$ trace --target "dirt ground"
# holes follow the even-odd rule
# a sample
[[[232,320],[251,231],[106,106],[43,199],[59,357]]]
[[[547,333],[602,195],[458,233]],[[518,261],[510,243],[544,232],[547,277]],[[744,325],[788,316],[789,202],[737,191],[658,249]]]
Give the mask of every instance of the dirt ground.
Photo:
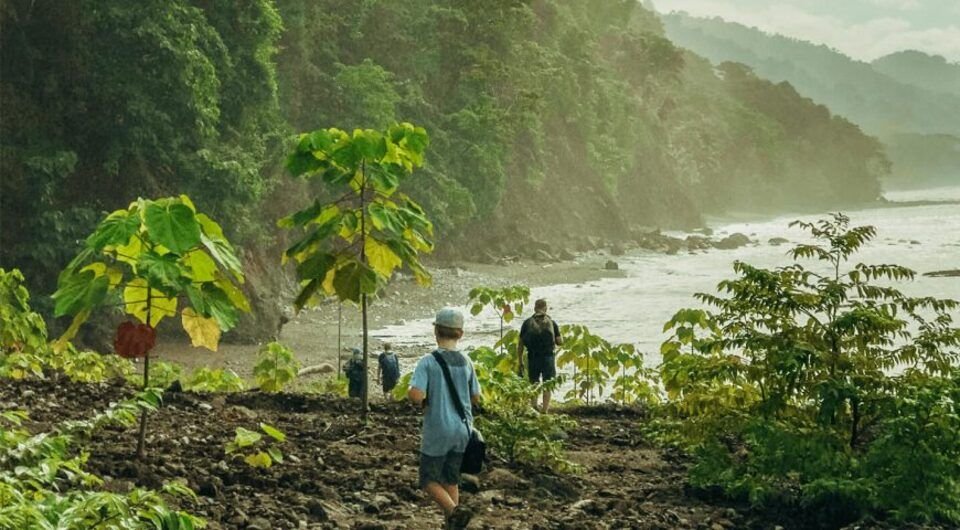
[[[371,529],[442,528],[440,513],[416,487],[420,421],[417,412],[404,403],[374,404],[367,427],[357,419],[357,403],[334,397],[248,392],[215,396],[167,392],[162,409],[150,417],[146,459],[134,460],[135,429],[101,431],[86,446],[90,453],[88,468],[106,479],[106,488],[121,492],[135,485],[157,487],[164,481],[183,479],[200,495],[198,503],[182,507],[207,519],[211,529],[252,529],[335,528]],[[584,467],[577,476],[557,476],[541,470],[512,466],[494,457],[478,479],[478,486],[464,493],[464,501],[478,513],[468,528],[572,529],[587,528],[712,529],[766,527],[735,506],[701,500],[684,491],[684,463],[675,456],[645,445],[637,435],[638,411],[604,408],[570,411],[580,426],[569,433],[570,457]],[[77,384],[64,381],[6,383],[0,391],[0,408],[29,407],[36,430],[67,419],[85,418],[134,392],[122,383],[98,385]],[[279,446],[286,460],[266,470],[253,469],[241,460],[225,454],[224,447],[239,426],[254,430],[263,421],[285,432],[288,440]]]

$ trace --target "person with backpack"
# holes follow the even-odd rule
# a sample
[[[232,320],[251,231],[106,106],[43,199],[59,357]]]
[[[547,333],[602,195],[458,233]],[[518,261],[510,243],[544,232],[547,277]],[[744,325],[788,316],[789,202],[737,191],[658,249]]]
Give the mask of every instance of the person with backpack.
[[[348,395],[352,398],[361,398],[364,386],[366,382],[366,374],[364,369],[362,351],[358,348],[352,348],[352,358],[344,365],[344,372],[348,379]]]
[[[479,405],[480,389],[476,374],[469,358],[458,350],[458,342],[463,336],[463,315],[458,309],[444,308],[437,313],[434,323],[434,332],[438,348],[418,361],[411,378],[408,396],[412,403],[424,410],[420,453],[419,485],[444,512],[447,528],[465,528],[474,513],[460,503],[459,490],[460,474],[468,444],[474,442],[472,405]]]
[[[535,314],[522,323],[518,345],[518,358],[521,377],[523,370],[524,363],[523,354],[525,349],[528,353],[527,358],[527,370],[530,383],[546,382],[556,377],[556,368],[554,352],[556,346],[563,344],[558,324],[547,315],[548,306],[545,299],[539,299],[534,303]],[[543,390],[541,412],[547,413],[550,404],[551,394],[549,390]]]
[[[378,380],[382,385],[385,399],[389,399],[389,395],[397,383],[400,377],[400,369],[398,357],[392,350],[391,343],[383,343],[383,351],[378,358],[378,372],[377,376]]]

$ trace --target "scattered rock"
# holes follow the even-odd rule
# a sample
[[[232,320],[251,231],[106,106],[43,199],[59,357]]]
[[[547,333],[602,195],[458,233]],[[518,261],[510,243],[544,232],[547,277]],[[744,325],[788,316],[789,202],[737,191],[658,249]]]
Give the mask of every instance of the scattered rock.
[[[538,262],[552,262],[557,261],[548,251],[541,249],[535,250],[534,257]]]
[[[506,489],[521,489],[529,486],[528,482],[518,477],[509,470],[502,468],[494,468],[484,475],[484,480],[492,488],[497,489],[501,488]]]
[[[578,501],[569,506],[569,510],[574,510],[587,511],[593,508],[596,504],[594,500],[590,499],[585,499]]]
[[[749,237],[741,233],[734,233],[722,239],[714,245],[717,249],[728,250],[737,249],[750,243]]]
[[[461,474],[460,490],[471,493],[475,493],[479,492],[480,488],[480,482],[478,477],[474,475],[466,474]]]
[[[783,244],[788,244],[789,240],[785,238],[781,237],[775,237],[768,240],[768,243],[773,246],[779,246]]]
[[[613,244],[609,249],[610,254],[613,256],[621,256],[625,254],[625,250],[622,246],[618,244]]]
[[[616,261],[610,260],[608,260],[605,264],[604,269],[610,271],[615,271],[619,270],[619,265]]]

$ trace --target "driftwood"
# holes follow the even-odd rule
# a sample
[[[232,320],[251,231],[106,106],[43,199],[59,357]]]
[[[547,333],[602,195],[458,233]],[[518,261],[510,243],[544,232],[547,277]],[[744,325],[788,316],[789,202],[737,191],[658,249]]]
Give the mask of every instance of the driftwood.
[[[935,271],[924,273],[924,276],[931,277],[960,277],[960,269],[952,269],[954,270],[949,270]]]
[[[328,363],[322,363],[310,366],[300,369],[298,373],[298,377],[302,377],[306,375],[317,374],[329,374],[335,372],[335,368]]]

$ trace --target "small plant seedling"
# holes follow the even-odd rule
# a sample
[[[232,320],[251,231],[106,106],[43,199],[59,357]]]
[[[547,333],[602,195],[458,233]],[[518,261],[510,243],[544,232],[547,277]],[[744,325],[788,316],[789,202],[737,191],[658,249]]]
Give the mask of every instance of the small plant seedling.
[[[226,444],[225,449],[226,454],[235,454],[243,457],[244,462],[255,468],[269,468],[275,463],[283,463],[283,455],[279,448],[274,445],[285,442],[286,436],[283,432],[265,423],[259,423],[260,430],[267,435],[269,439],[265,439],[262,433],[241,427],[237,428],[234,440]]]
[[[255,381],[261,391],[270,392],[279,392],[297,376],[300,366],[290,349],[279,342],[271,342],[263,347],[258,354],[258,359],[253,371]]]

